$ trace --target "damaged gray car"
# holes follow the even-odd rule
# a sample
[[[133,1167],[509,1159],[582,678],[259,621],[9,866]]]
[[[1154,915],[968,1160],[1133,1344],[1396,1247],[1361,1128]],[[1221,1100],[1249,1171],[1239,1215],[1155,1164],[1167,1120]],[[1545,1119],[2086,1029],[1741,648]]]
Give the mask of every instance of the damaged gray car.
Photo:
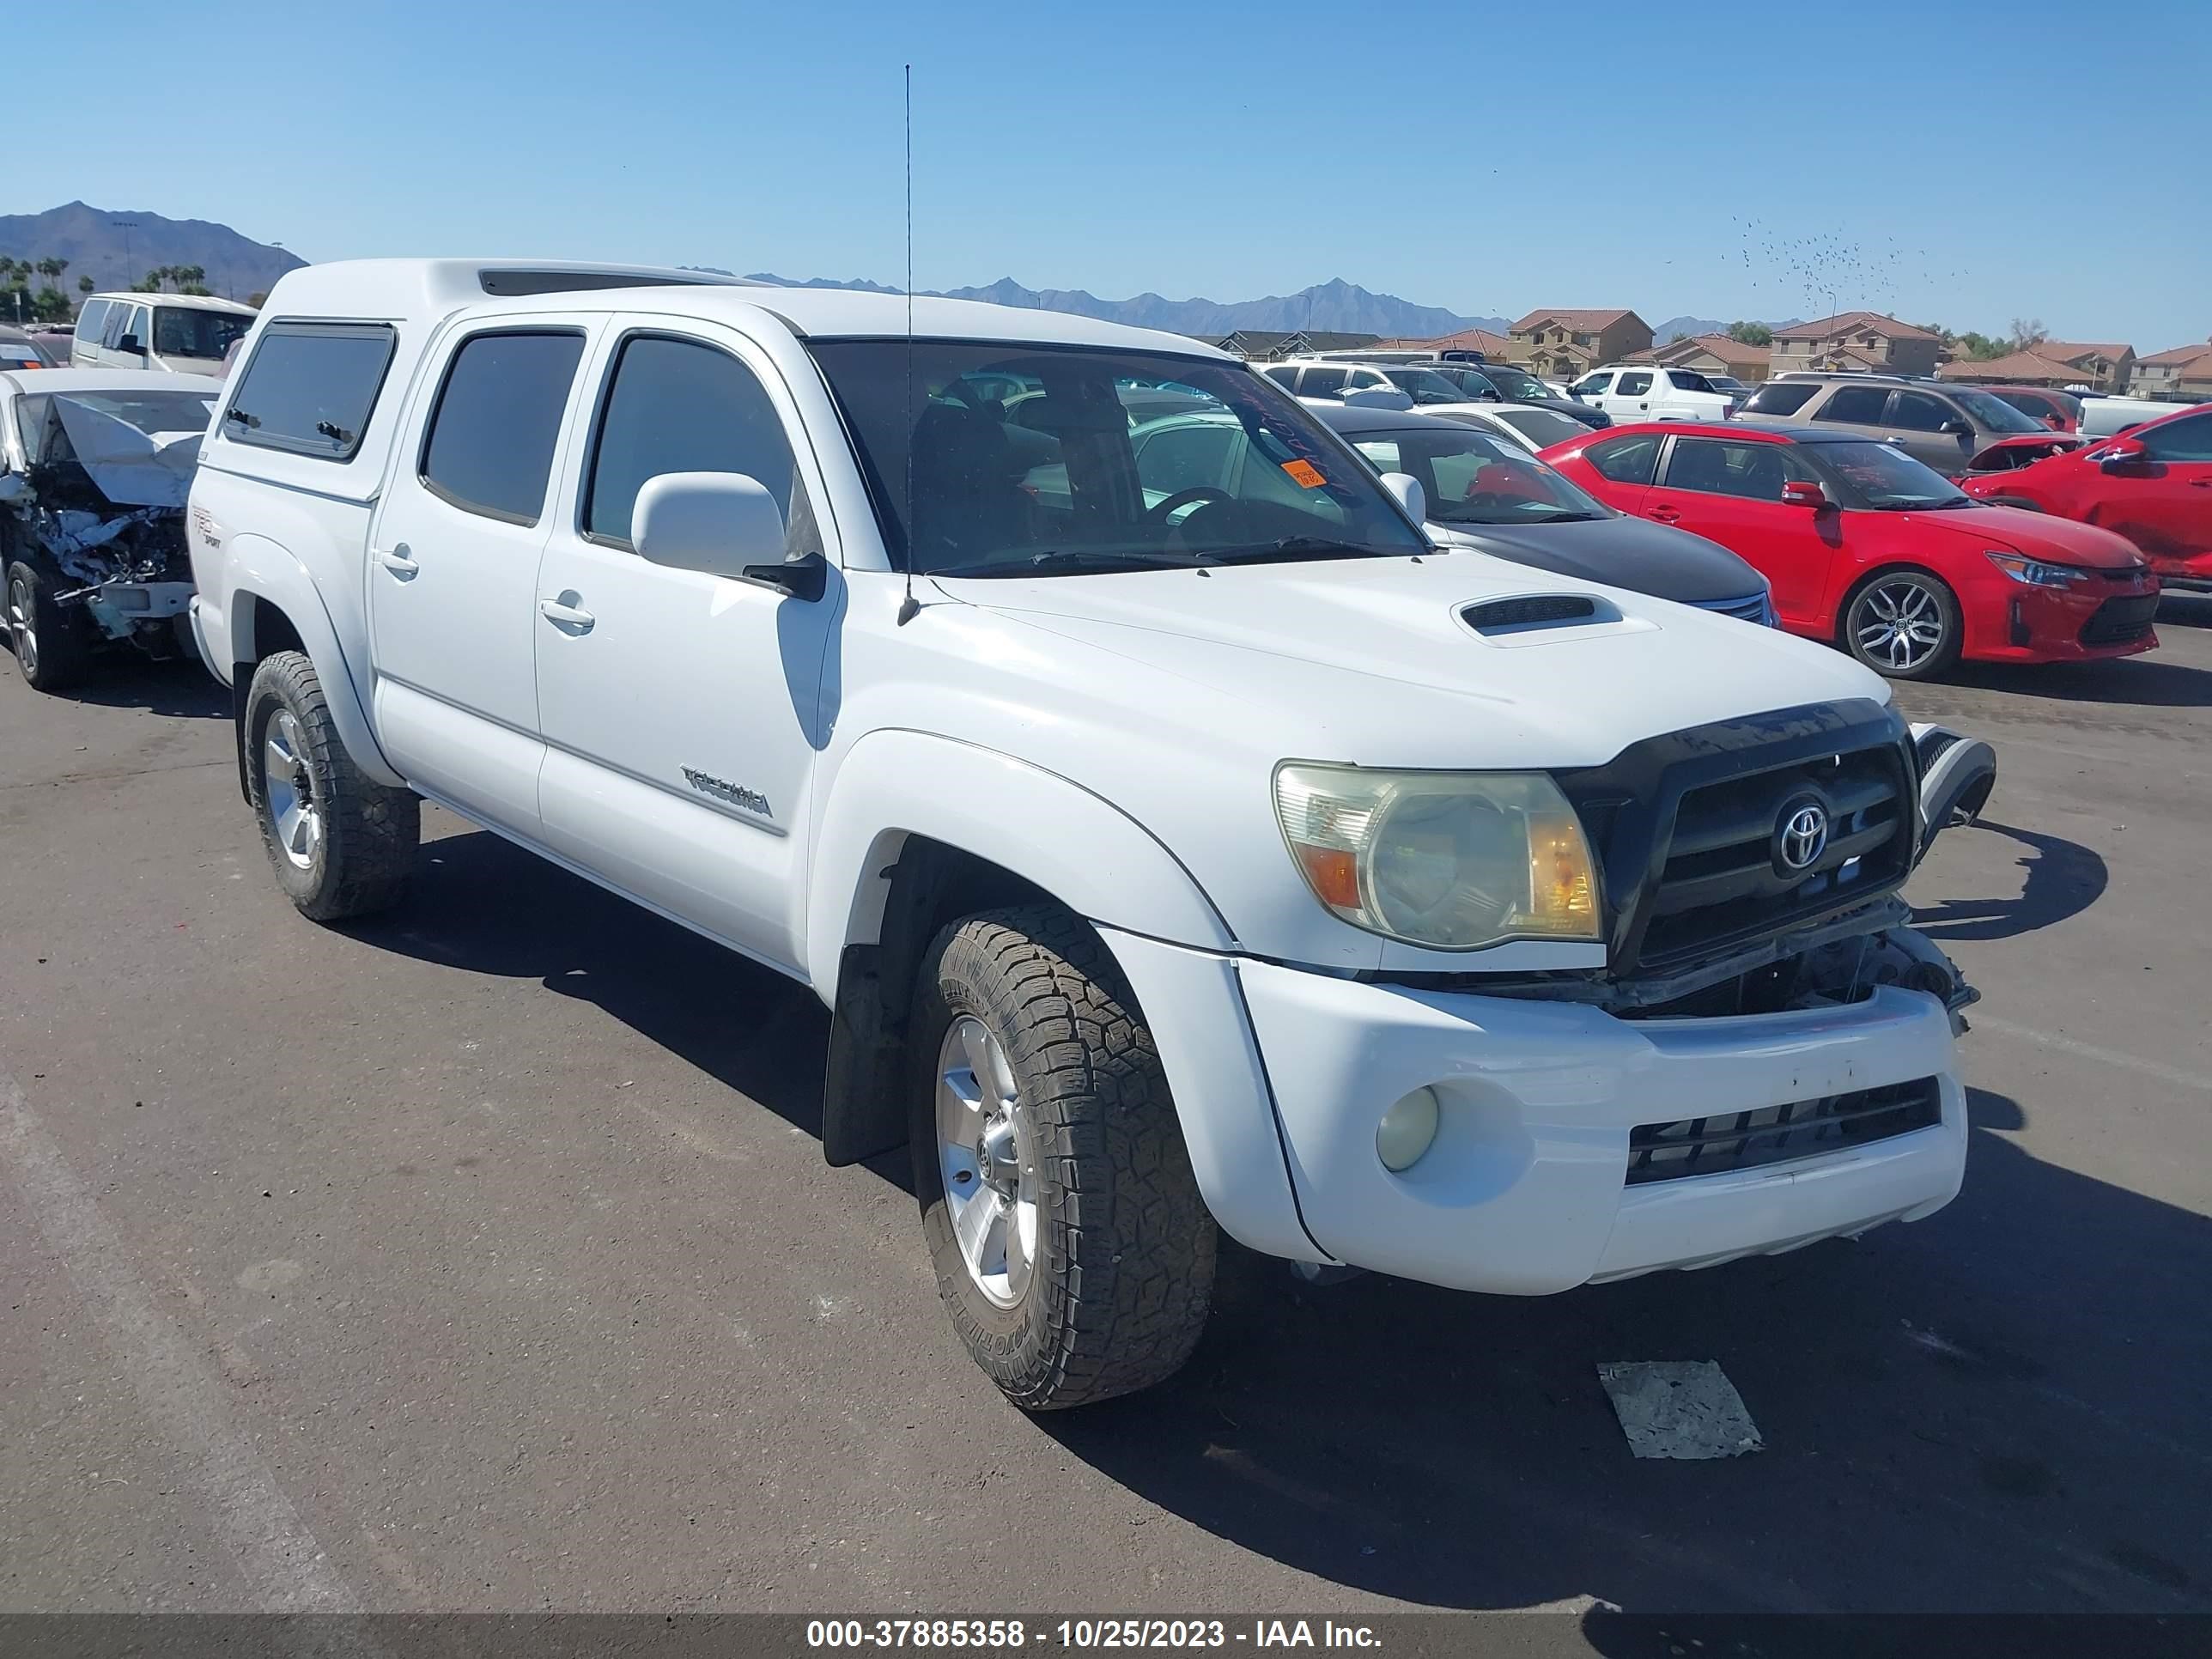
[[[58,690],[83,676],[106,652],[132,651],[157,659],[192,654],[186,616],[192,585],[185,525],[186,495],[221,381],[195,375],[66,369],[0,374],[0,618],[22,675],[36,690]]]

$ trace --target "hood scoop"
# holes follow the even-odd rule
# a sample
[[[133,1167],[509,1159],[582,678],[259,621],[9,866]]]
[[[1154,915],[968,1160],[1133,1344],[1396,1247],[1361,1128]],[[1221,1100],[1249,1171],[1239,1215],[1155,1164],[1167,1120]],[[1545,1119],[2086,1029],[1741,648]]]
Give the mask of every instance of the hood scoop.
[[[1515,596],[1473,603],[1460,610],[1461,621],[1477,635],[1488,638],[1539,630],[1621,621],[1620,612],[1601,599],[1589,594],[1536,594]]]

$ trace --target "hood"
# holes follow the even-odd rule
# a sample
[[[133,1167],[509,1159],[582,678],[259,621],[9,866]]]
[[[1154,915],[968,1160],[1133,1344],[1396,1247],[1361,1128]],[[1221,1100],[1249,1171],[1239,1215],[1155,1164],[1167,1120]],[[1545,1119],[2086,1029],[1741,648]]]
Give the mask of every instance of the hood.
[[[1011,638],[976,646],[1073,684],[1109,679],[1119,718],[1185,725],[1197,718],[1253,751],[1386,766],[1548,769],[1600,765],[1642,738],[1749,714],[1846,698],[1888,702],[1887,684],[1844,654],[1775,630],[1467,550],[1426,556],[1051,577],[939,580],[944,595],[1044,636],[1023,643]],[[1483,635],[1462,621],[1462,609],[1481,599],[1540,594],[1589,595],[1597,602],[1598,619]],[[1087,662],[1085,647],[1113,660]]]
[[[1991,504],[1978,504],[1972,507],[1898,515],[1924,529],[1933,528],[1976,541],[1982,545],[2056,563],[2096,569],[2127,570],[2144,563],[2141,553],[2120,535],[2095,526],[2033,511]]]
[[[1990,471],[1992,457],[2028,451],[2039,459],[2084,447],[2087,441],[2073,434],[2051,431],[2039,434],[2014,434],[1991,443],[1977,451],[1969,464],[1970,470]]]
[[[1571,398],[1548,398],[1522,400],[1530,406],[1547,409],[1578,420],[1593,429],[1602,429],[1612,425],[1612,417],[1593,405]]]
[[[1766,580],[1746,561],[1715,543],[1687,532],[1624,514],[1594,520],[1540,525],[1499,526],[1432,522],[1426,527],[1432,536],[1526,565],[1696,606],[1744,599],[1766,591]]]

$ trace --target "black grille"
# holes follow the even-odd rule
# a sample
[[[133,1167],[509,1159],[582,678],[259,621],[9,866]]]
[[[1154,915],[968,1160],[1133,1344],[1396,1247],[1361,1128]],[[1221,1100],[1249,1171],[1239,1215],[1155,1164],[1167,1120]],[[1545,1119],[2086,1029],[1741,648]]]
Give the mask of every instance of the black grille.
[[[1763,625],[1768,622],[1767,595],[1762,592],[1741,599],[1708,602],[1697,602],[1697,607]]]
[[[1638,960],[1650,966],[1696,953],[1708,945],[1769,931],[1861,887],[1872,890],[1902,877],[1907,844],[1899,833],[1907,803],[1900,795],[1894,752],[1876,749],[1771,769],[1689,790],[1681,797],[1665,861],[1650,901]],[[1817,807],[1826,819],[1826,844],[1806,868],[1792,871],[1778,854],[1776,844],[1780,821],[1799,805]]]
[[[2143,638],[2151,632],[2160,598],[2154,594],[2120,597],[2109,599],[2100,605],[2080,630],[2079,641],[2087,646],[2130,642]]]
[[[1632,1131],[1626,1181],[1629,1186],[1741,1170],[1814,1157],[1846,1147],[1869,1144],[1934,1126],[1941,1121],[1939,1083],[1934,1077],[1750,1110],[1637,1127]]]
[[[1918,830],[1914,798],[1917,773],[1904,721],[1893,707],[1856,700],[1808,705],[1676,732],[1635,744],[1604,766],[1559,775],[1559,782],[1580,814],[1602,869],[1611,971],[1617,975],[1671,973],[1870,903],[1903,884]],[[1817,802],[1828,817],[1827,842],[1802,871],[1790,868],[1777,842],[1784,808]]]

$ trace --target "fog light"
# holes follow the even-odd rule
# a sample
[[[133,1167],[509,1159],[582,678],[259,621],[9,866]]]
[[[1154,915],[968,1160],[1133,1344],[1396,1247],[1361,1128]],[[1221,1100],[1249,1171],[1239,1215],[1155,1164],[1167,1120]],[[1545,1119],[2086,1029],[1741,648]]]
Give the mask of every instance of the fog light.
[[[1385,1168],[1395,1173],[1403,1172],[1420,1159],[1433,1145],[1439,1124],[1439,1103],[1432,1089],[1425,1085],[1404,1096],[1384,1114],[1377,1127],[1376,1139],[1377,1155]]]

